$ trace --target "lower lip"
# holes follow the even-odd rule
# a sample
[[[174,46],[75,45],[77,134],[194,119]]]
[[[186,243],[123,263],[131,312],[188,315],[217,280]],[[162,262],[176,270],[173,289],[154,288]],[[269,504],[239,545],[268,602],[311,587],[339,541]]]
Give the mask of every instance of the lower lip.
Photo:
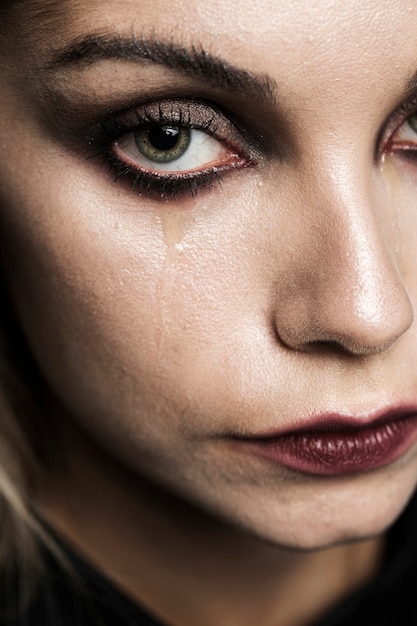
[[[317,430],[294,432],[277,436],[243,440],[239,442],[249,447],[254,454],[272,462],[304,473],[327,476],[350,474],[373,470],[392,463],[408,451],[417,439],[417,414],[401,419],[358,429],[353,428],[326,430],[322,426]]]

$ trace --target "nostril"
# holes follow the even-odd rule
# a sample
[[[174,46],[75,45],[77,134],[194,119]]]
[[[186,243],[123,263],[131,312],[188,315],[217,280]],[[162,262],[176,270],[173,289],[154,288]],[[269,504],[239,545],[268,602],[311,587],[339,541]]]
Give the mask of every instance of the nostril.
[[[403,302],[390,307],[386,306],[384,314],[379,311],[372,311],[372,316],[366,317],[358,314],[353,304],[349,306],[345,299],[342,306],[336,302],[336,294],[332,293],[332,306],[327,304],[323,292],[318,300],[320,306],[307,297],[302,306],[286,306],[282,300],[273,317],[274,332],[276,339],[282,346],[294,351],[321,354],[330,353],[354,357],[371,356],[387,351],[412,325],[414,318],[413,309],[407,295],[403,294]]]
[[[304,347],[304,350],[309,350],[313,352],[324,353],[335,353],[342,354],[347,357],[354,358],[361,356],[372,356],[386,351],[392,344],[392,343],[381,345],[374,345],[369,343],[346,341],[343,337],[339,340],[333,340],[329,341],[321,340],[311,342],[309,345]]]

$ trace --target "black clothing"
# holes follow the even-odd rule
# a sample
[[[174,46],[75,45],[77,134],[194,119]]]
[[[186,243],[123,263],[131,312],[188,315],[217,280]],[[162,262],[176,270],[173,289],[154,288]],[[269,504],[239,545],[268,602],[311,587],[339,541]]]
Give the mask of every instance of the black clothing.
[[[65,550],[83,581],[83,590],[63,571],[52,556],[47,555],[48,575],[40,591],[28,609],[17,619],[0,622],[13,626],[168,626],[147,613],[113,587],[111,583],[63,544]],[[354,593],[320,620],[313,626],[417,626],[417,499],[416,495],[403,514],[389,532],[384,562],[379,575],[372,583]],[[12,602],[17,590],[9,588],[7,602]],[[3,608],[7,598],[2,598],[0,603]]]

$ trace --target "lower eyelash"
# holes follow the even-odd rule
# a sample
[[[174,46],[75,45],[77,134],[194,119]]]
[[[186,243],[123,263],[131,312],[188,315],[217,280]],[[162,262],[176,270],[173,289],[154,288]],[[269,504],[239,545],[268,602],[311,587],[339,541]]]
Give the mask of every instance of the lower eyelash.
[[[131,189],[140,196],[145,196],[166,201],[174,200],[181,195],[188,194],[194,198],[198,192],[214,187],[216,184],[222,186],[222,172],[231,169],[229,164],[222,167],[213,167],[204,171],[190,174],[163,175],[155,173],[151,173],[131,167],[116,157],[112,150],[108,150],[92,156],[99,156],[103,159],[103,163],[108,166],[110,171],[114,176],[115,182],[124,179],[130,182]]]

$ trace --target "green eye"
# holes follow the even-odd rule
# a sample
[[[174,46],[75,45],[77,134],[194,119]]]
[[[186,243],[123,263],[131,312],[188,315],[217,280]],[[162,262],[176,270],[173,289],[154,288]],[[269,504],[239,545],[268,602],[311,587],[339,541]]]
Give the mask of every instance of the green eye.
[[[191,133],[190,129],[186,127],[166,125],[162,126],[156,126],[147,127],[136,132],[134,135],[136,145],[141,154],[151,161],[159,163],[168,163],[177,160],[185,153],[189,146]]]
[[[417,114],[412,114],[408,119],[408,123],[414,132],[417,132]]]

